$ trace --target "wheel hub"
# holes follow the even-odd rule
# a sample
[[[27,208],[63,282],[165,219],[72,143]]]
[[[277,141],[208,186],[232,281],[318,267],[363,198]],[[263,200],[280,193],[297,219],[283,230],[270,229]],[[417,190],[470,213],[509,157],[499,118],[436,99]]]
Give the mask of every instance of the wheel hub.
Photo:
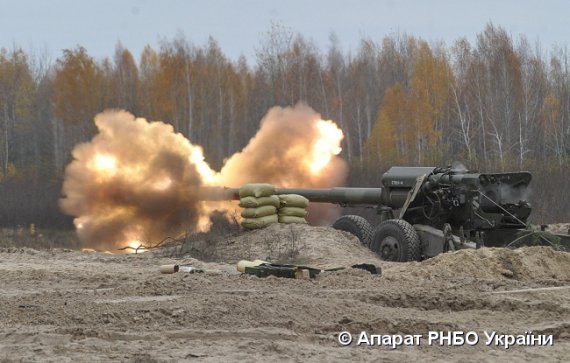
[[[389,261],[399,261],[400,251],[400,246],[398,241],[395,237],[387,236],[382,241],[380,245],[380,254],[382,259]]]

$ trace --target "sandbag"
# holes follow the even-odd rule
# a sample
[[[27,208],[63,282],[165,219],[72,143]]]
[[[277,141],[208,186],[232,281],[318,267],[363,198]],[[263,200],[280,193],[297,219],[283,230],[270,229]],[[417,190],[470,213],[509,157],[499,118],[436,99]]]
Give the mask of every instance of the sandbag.
[[[283,207],[279,209],[278,214],[280,216],[291,216],[305,218],[308,214],[308,213],[304,208],[294,207]]]
[[[244,218],[254,218],[263,217],[275,214],[277,213],[277,208],[274,206],[260,206],[262,207],[252,208],[247,208],[243,210],[242,209],[241,216]]]
[[[280,203],[281,207],[295,207],[304,208],[308,207],[309,203],[308,199],[300,195],[294,194],[282,194],[284,195],[279,195]]]
[[[240,199],[239,206],[243,208],[255,208],[263,206],[273,206],[279,209],[280,203],[279,197],[276,195],[270,195],[272,196],[258,198],[251,196],[245,197]]]
[[[275,188],[271,184],[261,183],[249,183],[251,184],[246,184],[239,189],[239,197],[242,198],[252,196],[257,198],[270,196],[275,194]]]
[[[249,229],[257,229],[262,228],[268,225],[279,222],[278,221],[278,216],[275,214],[267,216],[258,218],[247,218],[242,221],[241,224],[244,228]]]
[[[279,223],[290,224],[307,224],[307,222],[304,218],[292,216],[279,216],[278,219]]]

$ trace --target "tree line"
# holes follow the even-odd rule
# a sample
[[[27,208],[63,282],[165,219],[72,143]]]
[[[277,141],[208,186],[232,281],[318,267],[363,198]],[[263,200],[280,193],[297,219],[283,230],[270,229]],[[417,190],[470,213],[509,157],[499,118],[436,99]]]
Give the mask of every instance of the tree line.
[[[327,119],[335,120],[345,133],[342,155],[350,165],[349,185],[378,185],[382,172],[392,165],[446,165],[458,160],[471,169],[486,171],[531,170],[534,174],[532,201],[535,207],[534,221],[550,222],[570,219],[568,188],[570,183],[570,59],[567,48],[543,49],[538,42],[532,44],[524,37],[515,39],[501,27],[489,23],[477,36],[473,43],[461,38],[450,45],[428,42],[412,35],[396,34],[378,40],[362,39],[356,51],[343,51],[336,36],[331,35],[328,47],[322,50],[303,36],[276,24],[261,38],[254,61],[229,59],[212,37],[205,45],[195,45],[183,36],[161,42],[157,50],[147,45],[138,59],[119,43],[112,58],[95,59],[81,46],[66,50],[55,60],[14,47],[0,50],[0,224],[7,226],[31,224],[69,227],[70,219],[61,215],[58,205],[64,168],[70,160],[73,146],[95,135],[93,116],[107,108],[119,108],[148,119],[168,122],[193,142],[204,147],[206,158],[214,168],[219,168],[225,158],[242,148],[255,133],[263,116],[270,107],[293,105],[303,100]]]

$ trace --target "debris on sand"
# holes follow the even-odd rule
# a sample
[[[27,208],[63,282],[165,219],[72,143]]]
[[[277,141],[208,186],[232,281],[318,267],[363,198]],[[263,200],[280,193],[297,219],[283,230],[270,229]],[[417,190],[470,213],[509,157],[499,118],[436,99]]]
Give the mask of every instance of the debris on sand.
[[[353,234],[328,227],[318,227],[300,224],[294,225],[273,224],[262,229],[249,231],[216,242],[211,261],[234,263],[240,260],[254,260],[259,259],[275,263],[283,263],[313,266],[324,269],[366,263],[382,266],[391,275],[397,275],[399,279],[422,277],[440,279],[446,278],[507,279],[522,280],[549,279],[570,280],[570,253],[559,251],[544,246],[524,247],[516,249],[500,248],[483,248],[476,250],[469,249],[446,253],[420,262],[399,263],[382,261],[376,253],[364,246]]]

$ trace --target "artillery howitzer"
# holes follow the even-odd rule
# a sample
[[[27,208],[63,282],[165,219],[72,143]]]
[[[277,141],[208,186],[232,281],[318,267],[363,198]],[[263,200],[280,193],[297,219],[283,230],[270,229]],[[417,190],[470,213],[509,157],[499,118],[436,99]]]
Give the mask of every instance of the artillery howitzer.
[[[430,167],[392,167],[382,176],[382,188],[281,189],[276,189],[276,194],[299,194],[313,202],[338,204],[342,206],[375,206],[382,222],[374,228],[364,218],[354,215],[346,215],[339,218],[332,226],[337,229],[347,231],[357,236],[361,242],[380,255],[382,259],[392,261],[415,261],[435,256],[443,252],[467,248],[478,248],[484,246],[500,247],[529,244],[556,244],[570,248],[570,236],[533,230],[528,227],[527,220],[531,212],[531,206],[526,199],[531,176],[530,172],[476,173],[461,169]],[[204,199],[239,199],[239,189],[224,189],[222,193],[215,193],[217,197]]]

